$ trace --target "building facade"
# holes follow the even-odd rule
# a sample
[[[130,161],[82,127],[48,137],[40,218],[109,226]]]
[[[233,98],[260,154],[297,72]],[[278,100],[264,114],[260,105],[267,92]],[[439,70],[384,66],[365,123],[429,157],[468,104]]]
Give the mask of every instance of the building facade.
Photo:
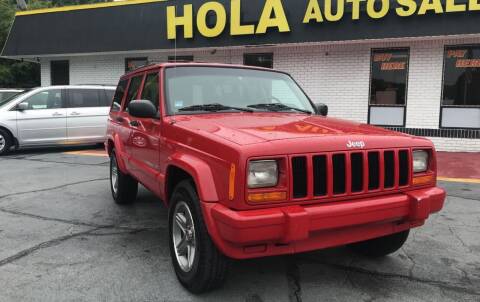
[[[129,4],[112,6],[97,6],[66,11],[47,11],[17,16],[3,55],[9,57],[40,61],[42,86],[61,84],[115,84],[126,71],[146,64],[176,60],[256,65],[287,71],[296,79],[313,101],[328,104],[330,116],[387,127],[394,130],[430,138],[439,150],[452,151],[480,152],[480,27],[472,28],[471,24],[480,24],[480,9],[468,11],[469,1],[458,1],[457,6],[465,3],[465,12],[459,12],[456,20],[453,13],[441,14],[433,8],[431,14],[404,19],[398,17],[398,4],[388,10],[397,9],[397,16],[385,16],[388,25],[379,33],[372,34],[372,25],[381,26],[380,21],[366,18],[361,24],[350,20],[339,21],[342,29],[348,33],[336,38],[331,37],[338,29],[325,27],[334,32],[321,39],[310,39],[308,34],[319,35],[318,31],[309,33],[307,28],[289,24],[289,33],[278,19],[281,12],[273,8],[270,12],[270,29],[261,35],[253,34],[247,43],[244,34],[239,41],[232,35],[233,24],[230,33],[221,33],[213,42],[205,37],[188,39],[189,29],[178,19],[187,15],[188,2],[175,4],[177,23],[170,27],[167,13],[161,23],[167,32],[157,38],[163,43],[144,46],[134,44],[128,36],[148,29],[152,24],[146,15],[136,30],[125,30],[126,46],[112,49],[98,42],[99,36],[117,45],[119,36],[98,34],[101,23],[97,15],[129,16],[133,19],[141,12],[156,10],[160,13],[169,9],[160,1],[133,1]],[[65,17],[89,12],[94,21],[85,29],[93,33],[90,50],[80,45],[54,46],[38,49],[31,43],[23,42],[21,26],[38,22],[54,23]],[[212,8],[206,12],[216,14],[217,19],[203,24],[208,28],[202,32],[199,23],[196,35],[212,35],[222,14],[218,9]],[[52,34],[59,44],[72,42],[73,24]],[[304,1],[306,6],[296,5],[305,22],[312,1]],[[240,15],[245,20],[257,10],[250,7]],[[225,10],[233,14],[236,0],[232,0]],[[288,12],[286,1],[283,1],[285,18],[294,18]],[[294,36],[296,27],[302,40],[298,42]],[[175,39],[170,39],[171,28],[175,29]],[[266,0],[263,12],[269,2],[274,4],[282,2]],[[449,22],[457,25],[453,33]],[[368,14],[368,7],[358,12]],[[321,17],[326,19],[328,14],[322,11]],[[89,40],[83,32],[79,38]],[[310,21],[318,21],[316,14]],[[68,22],[80,22],[80,18]],[[257,30],[261,27],[259,20]]]

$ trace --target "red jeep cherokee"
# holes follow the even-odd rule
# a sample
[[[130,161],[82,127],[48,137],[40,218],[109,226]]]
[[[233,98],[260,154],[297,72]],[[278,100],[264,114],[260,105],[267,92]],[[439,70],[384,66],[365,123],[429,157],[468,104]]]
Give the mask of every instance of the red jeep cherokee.
[[[124,75],[119,82],[110,114],[106,147],[111,159],[111,188],[114,200],[121,205],[135,201],[139,182],[157,195],[169,207],[169,243],[173,264],[179,280],[190,291],[197,293],[220,286],[226,274],[228,258],[240,259],[298,253],[348,244],[356,251],[369,256],[383,256],[398,250],[405,242],[411,228],[421,226],[431,213],[439,212],[443,205],[446,192],[436,186],[436,162],[434,146],[429,140],[389,131],[371,126],[326,117],[328,109],[325,105],[314,105],[302,90],[288,74],[267,69],[215,64],[174,63],[149,66]]]

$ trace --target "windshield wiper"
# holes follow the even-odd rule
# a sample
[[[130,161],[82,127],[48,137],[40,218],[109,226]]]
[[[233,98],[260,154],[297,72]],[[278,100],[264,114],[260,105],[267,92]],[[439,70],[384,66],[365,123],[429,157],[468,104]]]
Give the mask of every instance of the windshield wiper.
[[[246,107],[258,109],[263,109],[270,110],[278,112],[278,111],[293,110],[298,111],[303,113],[312,114],[312,112],[311,111],[293,107],[280,103],[266,103],[262,104],[259,104],[249,105]]]
[[[189,106],[178,109],[178,111],[204,111],[213,112],[230,110],[234,110],[246,112],[254,112],[254,110],[253,109],[237,107],[228,106],[217,103],[213,103],[211,104],[197,105]]]

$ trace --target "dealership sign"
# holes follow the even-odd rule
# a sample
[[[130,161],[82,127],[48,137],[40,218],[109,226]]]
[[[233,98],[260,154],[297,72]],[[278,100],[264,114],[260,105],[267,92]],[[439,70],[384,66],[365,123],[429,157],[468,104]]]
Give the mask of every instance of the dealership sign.
[[[454,0],[441,1],[437,0],[424,0],[420,1],[410,0],[396,0],[396,7],[391,9],[392,2],[388,0],[307,0],[307,6],[302,20],[288,20],[282,0],[265,0],[259,19],[256,24],[242,24],[241,20],[242,10],[242,0],[231,0],[229,13],[227,7],[219,2],[213,1],[205,2],[194,12],[194,4],[184,4],[183,9],[183,15],[177,15],[177,6],[168,6],[166,12],[168,39],[177,39],[177,27],[183,27],[183,38],[193,38],[195,26],[200,35],[210,38],[219,36],[228,29],[230,36],[266,34],[269,28],[280,32],[291,32],[290,22],[294,22],[306,24],[320,24],[324,22],[336,22],[346,18],[357,21],[361,18],[380,19],[386,17],[389,13],[393,13],[400,17],[408,17],[416,15],[455,13],[470,11],[480,11],[480,0],[470,0],[466,1]],[[212,15],[216,17],[213,24],[208,24],[208,20]]]
[[[472,34],[480,34],[480,0],[217,0],[213,1],[185,0],[166,1],[160,0],[131,0],[70,7],[18,12],[2,54],[9,57],[28,57],[55,54],[72,54],[129,51],[156,50],[178,48],[208,48],[314,42],[354,41],[353,40],[425,37]],[[385,68],[395,69],[404,68],[400,64],[385,64]],[[464,62],[460,64],[477,64],[477,62]]]

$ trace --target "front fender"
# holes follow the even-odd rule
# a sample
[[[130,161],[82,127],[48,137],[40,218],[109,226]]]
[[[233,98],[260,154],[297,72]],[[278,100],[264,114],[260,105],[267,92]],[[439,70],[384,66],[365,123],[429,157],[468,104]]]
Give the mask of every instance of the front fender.
[[[211,170],[209,165],[204,161],[196,157],[189,155],[176,153],[170,158],[171,164],[177,167],[182,169],[188,173],[192,176],[196,185],[197,191],[199,195],[200,200],[204,202],[218,202],[219,199],[214,180],[213,174]]]
[[[18,132],[17,134],[16,121],[6,123],[0,122],[0,128],[3,128],[8,130],[14,137],[15,138],[17,138]]]

